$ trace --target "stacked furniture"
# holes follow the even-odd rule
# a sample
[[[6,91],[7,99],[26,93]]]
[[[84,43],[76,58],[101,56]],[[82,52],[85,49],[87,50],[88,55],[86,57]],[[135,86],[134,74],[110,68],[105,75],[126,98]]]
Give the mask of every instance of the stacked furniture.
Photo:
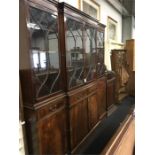
[[[108,101],[114,97],[114,83],[109,80],[114,77],[105,75],[106,68],[104,64],[104,32],[105,26],[92,17],[65,3],[59,3],[53,0],[20,0],[20,77],[22,93],[23,97],[24,111],[27,140],[29,154],[36,154],[40,155],[49,154],[64,154],[73,153],[95,128],[99,124],[100,120],[106,117],[108,106],[106,105],[111,105],[113,101]]]
[[[112,69],[116,74],[116,78],[115,95],[115,100],[117,103],[121,103],[120,102],[124,97],[128,95],[126,90],[127,84],[129,77],[128,70],[127,57],[126,50],[124,49],[115,49],[111,50],[111,63]]]
[[[126,40],[126,44],[125,48],[127,51],[127,62],[128,66],[129,80],[127,84],[127,88],[128,94],[134,96],[135,94],[135,40],[133,39],[129,39],[131,40]]]

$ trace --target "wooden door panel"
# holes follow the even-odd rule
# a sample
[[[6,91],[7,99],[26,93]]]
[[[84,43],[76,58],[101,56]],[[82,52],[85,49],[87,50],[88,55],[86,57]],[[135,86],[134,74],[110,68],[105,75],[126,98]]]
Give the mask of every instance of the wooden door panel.
[[[85,137],[88,132],[88,123],[87,106],[87,100],[85,99],[79,102],[75,105],[71,107],[70,114],[70,122],[71,138],[71,147],[72,149],[77,146],[79,142]]]
[[[66,118],[65,109],[54,114],[49,116],[49,117],[42,120],[38,123],[39,139],[40,151],[42,155],[49,154],[65,154],[67,150],[66,133]]]
[[[113,105],[115,101],[114,94],[115,93],[114,90],[114,81],[109,81],[111,82],[107,82],[107,108],[109,108]]]
[[[98,107],[98,111],[99,119],[106,111],[106,80],[105,79],[101,79],[99,80],[97,86],[98,84],[97,89],[97,95]]]
[[[88,97],[88,107],[89,121],[89,129],[91,130],[96,123],[97,123],[98,119],[98,115],[97,100],[97,94],[95,93],[93,94],[92,95]]]

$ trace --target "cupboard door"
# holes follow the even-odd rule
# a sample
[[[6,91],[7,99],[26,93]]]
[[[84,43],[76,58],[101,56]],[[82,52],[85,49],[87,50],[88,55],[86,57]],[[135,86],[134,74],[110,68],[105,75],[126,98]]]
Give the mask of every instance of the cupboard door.
[[[55,154],[53,155],[64,154],[67,152],[66,129],[66,116],[64,108],[63,110],[57,112],[39,121],[38,125],[39,137],[39,142],[40,154],[43,155],[50,155]]]
[[[98,103],[98,115],[100,119],[106,112],[106,79],[104,78],[101,79],[99,79],[97,85],[97,97],[98,101],[97,99]]]
[[[70,122],[71,138],[71,148],[74,149],[86,135],[88,132],[88,123],[87,106],[87,100],[85,99],[79,102],[75,105],[71,107],[70,112]]]
[[[115,102],[115,78],[108,80],[107,81],[107,109],[110,109]]]
[[[89,122],[89,128],[90,130],[94,127],[98,120],[98,110],[97,106],[98,108],[97,101],[97,93],[96,92],[94,93],[88,97],[88,108]]]

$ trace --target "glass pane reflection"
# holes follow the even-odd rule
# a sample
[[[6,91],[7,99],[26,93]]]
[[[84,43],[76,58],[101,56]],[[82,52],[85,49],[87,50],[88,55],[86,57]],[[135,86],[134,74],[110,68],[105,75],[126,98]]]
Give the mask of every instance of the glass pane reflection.
[[[34,80],[36,92],[36,97],[42,97],[58,91],[61,89],[60,82],[60,75],[59,60],[59,56],[58,51],[59,53],[58,44],[58,33],[57,16],[54,15],[50,13],[36,8],[30,7],[29,10],[30,14],[30,18],[28,23],[27,24],[31,37],[31,47],[32,57],[34,76]]]
[[[85,43],[86,47],[85,45],[86,57],[86,80],[89,81],[93,80],[95,78],[96,72],[96,29],[92,27],[90,27],[87,25],[86,24],[85,31],[85,35],[86,45]]]
[[[83,84],[84,68],[84,60],[83,43],[83,26],[81,23],[74,20],[70,18],[66,18],[66,60],[67,64],[68,80],[68,88],[70,88]]]

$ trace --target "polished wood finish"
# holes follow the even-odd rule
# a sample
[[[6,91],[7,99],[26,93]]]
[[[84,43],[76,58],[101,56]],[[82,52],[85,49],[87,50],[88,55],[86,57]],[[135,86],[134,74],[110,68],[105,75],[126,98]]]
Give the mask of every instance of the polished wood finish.
[[[108,111],[111,107],[112,109],[112,107],[115,103],[115,82],[116,78],[114,77],[112,78],[107,80],[107,90],[106,88],[107,94],[107,109]]]
[[[52,113],[48,115],[44,118],[40,120],[37,124],[38,132],[38,136],[39,144],[40,154],[59,154],[63,154],[67,153],[67,143],[66,126],[66,116],[65,107],[57,107],[57,105],[53,105],[55,106],[48,110],[53,112],[50,112]]]
[[[98,79],[97,84],[97,96],[98,110],[98,118],[101,119],[103,118],[106,113],[106,91],[107,83],[106,85],[107,78],[105,77],[101,77],[103,78]]]
[[[42,103],[38,103],[32,110],[31,107],[25,107],[24,112],[25,112],[26,120],[26,128],[28,143],[28,149],[30,154],[63,154],[67,153],[68,146],[67,145],[67,123],[66,119],[67,115],[66,108],[66,97],[63,95],[59,95],[59,97],[55,98],[55,97],[50,100],[45,101]]]
[[[129,74],[129,79],[127,85],[127,91],[129,95],[135,96],[135,71],[130,71]]]
[[[92,93],[88,98],[89,103],[88,104],[88,108],[89,122],[89,128],[90,130],[95,126],[98,121],[98,112],[97,97],[97,93],[95,92],[96,93]]]
[[[129,40],[126,40],[126,43],[125,48],[127,51],[127,61],[128,67],[129,79],[127,85],[127,90],[129,95],[133,95],[134,97],[135,93],[135,40],[133,39]]]
[[[76,89],[78,90],[70,91],[68,95],[69,95],[70,107],[69,114],[70,112],[70,124],[71,148],[73,150],[85,136],[88,132],[88,127],[87,122],[88,124],[87,106],[87,93],[86,89],[83,89],[81,92],[81,89]]]
[[[131,71],[135,71],[135,40],[133,39],[129,40],[126,40],[125,48],[127,52],[127,63],[129,66],[129,70]]]
[[[126,85],[128,81],[129,77],[128,68],[127,61],[126,56],[127,58],[126,51],[125,49],[115,49],[111,51],[111,63],[112,69],[116,74],[116,83],[115,92],[116,102],[119,103],[120,101],[120,96],[122,92],[122,88],[123,89],[123,93],[126,93],[127,96],[126,89]]]
[[[71,148],[73,152],[79,147],[81,142],[91,131],[99,121],[102,118],[106,116],[106,77],[102,77],[96,81],[87,85],[71,91],[69,92],[70,110],[70,123],[71,143]]]
[[[87,101],[86,99],[84,100],[79,101],[76,105],[71,107],[70,112],[70,123],[71,139],[71,147],[73,150],[86,135],[88,132],[88,127],[87,122],[88,124],[87,106]]]

